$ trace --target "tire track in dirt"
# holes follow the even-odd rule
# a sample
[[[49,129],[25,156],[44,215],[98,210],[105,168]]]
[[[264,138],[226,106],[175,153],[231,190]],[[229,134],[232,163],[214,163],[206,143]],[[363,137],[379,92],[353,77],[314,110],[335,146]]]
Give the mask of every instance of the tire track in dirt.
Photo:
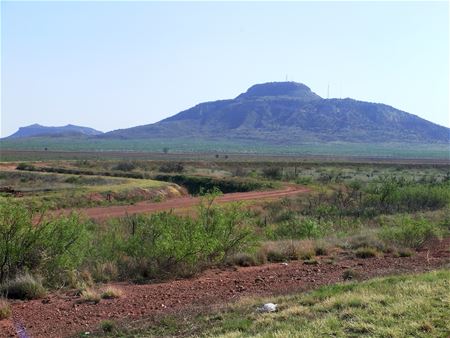
[[[200,201],[199,197],[188,196],[184,197],[174,198],[160,202],[143,201],[132,205],[124,205],[104,207],[98,207],[75,209],[62,209],[49,213],[54,216],[67,215],[74,211],[83,215],[91,219],[101,220],[135,214],[144,213],[148,213],[166,210],[188,208],[197,205]],[[215,203],[225,203],[239,201],[274,199],[308,192],[311,190],[301,186],[289,185],[282,189],[277,190],[259,191],[232,193],[225,194],[220,196],[215,199]]]

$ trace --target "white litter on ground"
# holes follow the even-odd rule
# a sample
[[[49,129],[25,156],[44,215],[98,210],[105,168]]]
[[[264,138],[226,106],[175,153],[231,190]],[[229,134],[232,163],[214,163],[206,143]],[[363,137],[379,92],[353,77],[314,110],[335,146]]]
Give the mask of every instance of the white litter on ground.
[[[276,312],[277,310],[277,306],[279,305],[272,303],[267,303],[262,306],[257,308],[257,312],[269,313],[270,312]]]

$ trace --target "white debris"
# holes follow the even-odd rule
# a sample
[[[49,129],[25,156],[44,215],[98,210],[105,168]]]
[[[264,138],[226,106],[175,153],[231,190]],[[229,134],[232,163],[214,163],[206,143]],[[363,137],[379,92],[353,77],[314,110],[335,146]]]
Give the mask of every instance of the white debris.
[[[288,266],[288,263],[284,262],[280,264],[283,266]]]
[[[277,304],[269,303],[267,303],[262,306],[258,308],[257,309],[258,312],[268,313],[271,312],[276,312],[277,310]]]

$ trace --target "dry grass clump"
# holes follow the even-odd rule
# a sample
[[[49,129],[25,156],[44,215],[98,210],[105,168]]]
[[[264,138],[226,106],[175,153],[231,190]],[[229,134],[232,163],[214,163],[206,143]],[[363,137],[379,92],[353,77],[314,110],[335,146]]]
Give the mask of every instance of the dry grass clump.
[[[228,258],[226,262],[229,265],[233,265],[245,267],[254,266],[261,264],[261,262],[259,262],[258,258],[251,254],[247,253],[237,253]]]
[[[344,249],[349,249],[356,250],[360,248],[365,248],[369,247],[374,248],[379,251],[386,251],[386,245],[380,240],[375,232],[369,231],[368,232],[361,234],[356,235],[349,238],[342,245]]]
[[[348,269],[344,271],[342,275],[342,278],[347,281],[352,280],[357,280],[361,278],[361,276],[359,272],[353,269]]]
[[[109,282],[115,280],[117,280],[119,276],[119,270],[116,263],[112,262],[106,262],[102,263],[98,263],[93,267],[92,271],[92,275],[93,279],[99,282]]]
[[[281,262],[300,259],[305,260],[309,260],[315,257],[315,251],[314,246],[312,241],[306,240],[285,240],[281,241],[272,241],[264,243],[260,250],[259,255],[265,255],[268,262]]]
[[[12,313],[11,308],[9,304],[6,300],[0,298],[0,320],[6,319],[10,317]]]
[[[84,303],[85,302],[99,303],[101,299],[101,295],[95,290],[90,288],[87,288],[81,292],[81,299]]]
[[[120,289],[115,287],[109,286],[107,288],[102,291],[101,296],[102,299],[110,299],[119,298],[123,296],[123,291]]]
[[[38,299],[43,297],[46,295],[46,291],[41,282],[41,281],[29,274],[23,274],[25,275],[20,275],[13,279],[8,281],[0,286],[0,293],[11,299],[19,299],[23,300],[34,299]]]
[[[400,257],[409,257],[414,255],[414,251],[408,248],[400,248],[399,250],[398,248],[397,255]]]
[[[378,252],[376,248],[370,247],[360,247],[362,248],[358,248],[355,252],[355,256],[358,258],[372,258],[378,256]]]

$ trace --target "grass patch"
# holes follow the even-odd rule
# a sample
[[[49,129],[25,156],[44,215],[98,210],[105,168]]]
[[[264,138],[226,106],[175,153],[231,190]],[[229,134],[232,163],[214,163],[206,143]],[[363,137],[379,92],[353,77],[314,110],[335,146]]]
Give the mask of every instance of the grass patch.
[[[46,291],[39,280],[35,278],[29,274],[25,274],[16,277],[16,278],[5,282],[4,284],[0,285],[0,293],[9,298],[14,299],[23,299],[21,300],[38,299],[43,297],[46,295]]]
[[[344,271],[342,275],[343,280],[348,281],[353,280],[357,280],[361,277],[360,273],[352,269],[348,269]]]
[[[100,327],[104,333],[109,333],[113,332],[116,326],[115,322],[114,322],[110,320],[104,320],[100,322]]]
[[[110,299],[119,298],[123,296],[123,291],[120,289],[110,286],[108,287],[102,291],[101,296],[102,299]]]
[[[362,248],[358,248],[355,252],[355,256],[358,258],[372,258],[377,256],[378,255],[378,251],[374,248],[370,247],[360,247]]]
[[[0,298],[0,320],[6,319],[10,317],[12,313],[11,308],[9,304],[6,300]]]
[[[84,302],[99,303],[102,297],[101,298],[101,294],[96,291],[96,290],[88,288],[88,289],[82,291],[81,296],[81,301]]]

